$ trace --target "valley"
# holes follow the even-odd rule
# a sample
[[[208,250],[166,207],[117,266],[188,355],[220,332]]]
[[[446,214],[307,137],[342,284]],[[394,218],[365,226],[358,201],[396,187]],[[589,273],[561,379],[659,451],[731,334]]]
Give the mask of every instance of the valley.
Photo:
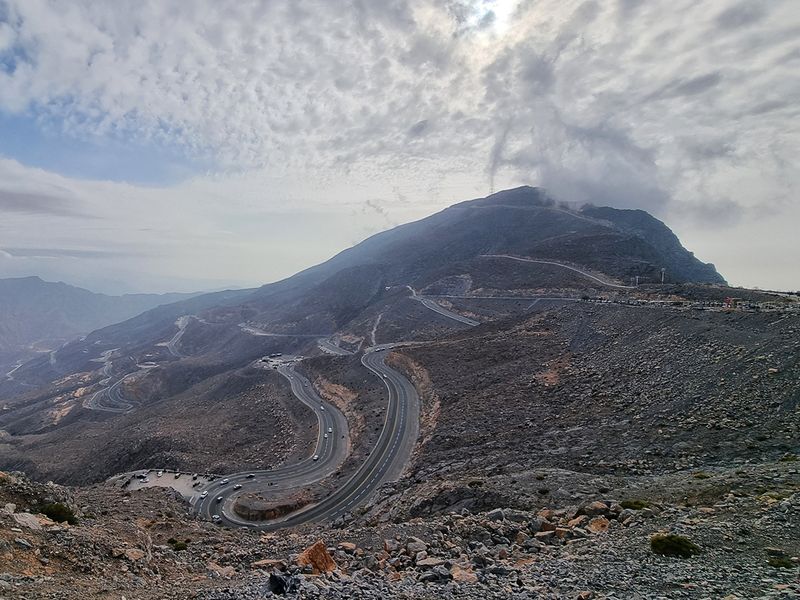
[[[4,488],[29,510],[51,495],[74,507],[81,523],[70,527],[48,523],[25,532],[47,562],[31,561],[29,580],[11,579],[32,597],[65,589],[67,577],[83,580],[95,596],[132,589],[134,574],[145,582],[140,597],[180,597],[182,584],[198,598],[261,598],[281,582],[311,597],[398,595],[409,597],[628,597],[634,565],[648,564],[637,586],[653,596],[681,588],[681,597],[721,597],[741,589],[783,598],[798,590],[790,569],[770,570],[768,558],[777,552],[791,563],[797,555],[800,433],[800,302],[789,295],[730,288],[712,266],[699,262],[663,224],[641,211],[557,207],[537,188],[518,188],[454,206],[427,219],[387,231],[293,277],[252,290],[206,295],[166,305],[94,331],[13,369],[14,391],[2,395],[0,463],[9,472]],[[702,546],[702,555],[683,562],[649,552],[650,537],[667,532],[689,536]],[[73,539],[74,550],[48,551],[47,536]],[[114,572],[122,563],[126,570],[103,589],[94,575]],[[78,550],[96,558],[95,566],[80,574]],[[683,574],[667,586],[657,576],[666,567]],[[757,573],[770,583],[746,583],[744,573]],[[616,556],[608,576],[601,574],[607,555]],[[737,515],[749,515],[750,524],[737,528]],[[708,587],[681,587],[699,577]],[[119,544],[100,530],[118,531]],[[172,540],[189,538],[180,551]]]

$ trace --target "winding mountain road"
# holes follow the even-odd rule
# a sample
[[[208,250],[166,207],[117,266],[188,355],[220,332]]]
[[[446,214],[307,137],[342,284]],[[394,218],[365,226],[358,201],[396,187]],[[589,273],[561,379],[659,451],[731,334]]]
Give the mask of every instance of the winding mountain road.
[[[632,289],[636,286],[629,286],[616,283],[602,279],[592,274],[572,266],[564,264],[559,262],[508,255],[500,254],[487,254],[485,255],[479,255],[483,258],[499,258],[513,260],[521,262],[541,264],[555,266],[575,272],[581,275],[605,286],[623,289]]]
[[[302,487],[331,475],[339,468],[347,452],[346,421],[339,411],[324,402],[313,390],[308,381],[290,368],[282,367],[277,370],[290,379],[293,393],[316,412],[320,425],[320,432],[316,452],[317,460],[306,460],[274,470],[230,475],[226,477],[228,483],[213,482],[197,492],[209,491],[206,497],[197,496],[192,500],[196,513],[209,519],[217,515],[220,522],[228,526],[253,528],[266,531],[324,520],[331,520],[346,514],[369,497],[383,482],[397,478],[408,460],[418,437],[419,399],[414,387],[403,375],[385,364],[385,350],[388,345],[372,347],[363,354],[361,361],[364,366],[383,381],[388,393],[388,404],[385,422],[376,444],[366,460],[349,479],[323,500],[279,519],[265,522],[254,522],[237,517],[233,509],[237,496],[246,492],[269,492],[271,486],[279,484],[283,490]],[[322,432],[334,431],[325,439]]]

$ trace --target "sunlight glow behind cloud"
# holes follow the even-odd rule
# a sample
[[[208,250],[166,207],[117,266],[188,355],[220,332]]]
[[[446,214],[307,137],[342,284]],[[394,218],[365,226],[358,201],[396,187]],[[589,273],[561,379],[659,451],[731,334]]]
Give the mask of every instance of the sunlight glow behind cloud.
[[[111,279],[167,290],[171,281],[261,283],[287,274],[391,224],[427,214],[453,202],[521,183],[542,184],[563,200],[644,208],[667,220],[702,259],[714,261],[731,282],[797,288],[787,257],[800,255],[797,238],[786,225],[800,218],[796,199],[800,176],[792,159],[800,150],[799,17],[795,2],[715,1],[446,0],[247,2],[120,2],[0,0],[0,117],[34,124],[42,133],[43,153],[49,144],[71,160],[26,161],[25,141],[3,140],[0,247],[39,247],[46,230],[62,247],[90,250],[122,249],[127,257]],[[760,248],[756,261],[740,240],[751,232],[774,231],[772,250]],[[160,188],[140,175],[153,167],[136,152],[162,157]],[[34,194],[29,213],[18,210],[20,194]],[[334,229],[316,225],[319,214],[336,222]],[[271,216],[291,213],[291,223]],[[62,277],[76,276],[67,264]],[[166,260],[148,255],[154,247]],[[261,218],[262,232],[250,227]]]

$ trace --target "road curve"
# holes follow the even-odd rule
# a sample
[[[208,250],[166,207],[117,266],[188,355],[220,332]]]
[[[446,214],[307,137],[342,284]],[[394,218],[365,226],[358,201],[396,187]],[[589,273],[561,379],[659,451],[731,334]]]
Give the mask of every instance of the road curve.
[[[307,378],[296,372],[291,364],[278,366],[277,371],[289,381],[293,394],[314,412],[318,421],[318,436],[313,455],[295,463],[268,470],[257,470],[232,474],[225,477],[230,482],[223,486],[217,480],[199,489],[191,501],[196,513],[210,519],[213,514],[219,514],[223,523],[230,526],[250,526],[252,522],[241,519],[234,514],[232,508],[235,497],[242,493],[260,491],[268,491],[271,486],[279,484],[284,488],[300,487],[314,483],[335,473],[347,457],[349,445],[348,425],[345,417],[336,407],[320,398]],[[209,494],[201,499],[200,494],[208,489]],[[242,486],[241,491],[233,488],[237,484]],[[314,461],[313,456],[319,457]]]
[[[442,316],[469,326],[474,327],[481,324],[480,322],[470,319],[443,307],[434,301],[424,296],[419,295],[415,289],[409,285],[404,286],[411,292],[411,298],[417,301],[430,310]]]
[[[524,262],[551,265],[567,269],[580,274],[605,286],[623,289],[632,289],[636,286],[630,286],[614,283],[600,278],[585,271],[559,262],[536,259],[500,254],[488,254],[479,256],[486,258],[500,258]]]
[[[207,519],[214,514],[219,515],[221,523],[230,526],[247,527],[267,531],[325,520],[331,520],[348,513],[368,498],[385,481],[396,479],[401,473],[411,454],[419,433],[419,398],[413,385],[403,375],[385,364],[385,349],[387,345],[372,348],[365,352],[361,359],[362,364],[385,383],[389,400],[384,425],[375,447],[354,475],[323,500],[281,519],[261,523],[242,520],[232,513],[236,495],[248,491],[268,490],[269,483],[280,483],[285,487],[299,487],[309,482],[307,476],[312,475],[314,482],[332,473],[318,470],[324,458],[322,454],[311,472],[290,467],[255,474],[255,478],[247,479],[247,474],[238,474],[228,477],[229,483],[223,486],[219,484],[207,486],[209,493],[205,499],[194,501],[196,511]],[[241,491],[232,489],[235,483],[242,485]]]

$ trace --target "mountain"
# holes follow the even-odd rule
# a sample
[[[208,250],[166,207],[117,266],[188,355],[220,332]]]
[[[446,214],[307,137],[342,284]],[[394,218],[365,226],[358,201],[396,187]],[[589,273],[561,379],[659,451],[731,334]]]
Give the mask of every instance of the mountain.
[[[130,294],[119,296],[110,296],[92,292],[60,282],[47,282],[37,277],[0,279],[0,366],[34,351],[52,350],[66,341],[107,325],[121,321],[159,305],[172,303],[192,296],[192,294]]]
[[[255,387],[265,385],[276,391],[279,380],[251,372],[247,366],[263,355],[275,352],[318,354],[315,338],[331,336],[348,350],[358,350],[380,339],[387,341],[435,339],[471,323],[514,316],[531,302],[479,300],[486,296],[611,297],[635,293],[625,286],[637,275],[642,285],[635,294],[674,293],[667,286],[725,282],[712,266],[695,259],[664,224],[644,212],[587,206],[576,210],[558,204],[540,189],[523,187],[456,204],[430,217],[380,233],[316,266],[284,280],[252,290],[206,294],[155,308],[124,321],[103,327],[18,367],[11,381],[0,381],[0,398],[7,402],[0,424],[16,441],[6,449],[7,464],[21,465],[34,474],[71,481],[92,481],[132,466],[146,453],[149,463],[166,462],[205,468],[201,457],[209,452],[186,411],[202,414],[209,424],[225,414],[232,431],[254,422],[246,409]],[[17,285],[54,291],[14,296],[42,298],[34,305],[46,308],[48,297],[58,309],[39,308],[66,333],[86,332],[92,320],[114,320],[111,310],[136,312],[146,303],[167,298],[134,297],[110,298],[56,284],[25,280]],[[116,403],[100,414],[86,398],[105,398],[104,385],[116,381],[120,385]],[[41,447],[61,449],[68,458],[56,466],[37,459]],[[223,470],[235,467],[237,451],[229,448],[216,468]],[[293,426],[275,434],[289,445]],[[95,441],[89,454],[82,441],[89,432]],[[52,325],[29,334],[29,339],[57,329]],[[287,402],[275,391],[271,402],[277,407]],[[98,444],[107,444],[100,461],[94,451]],[[467,316],[446,318],[448,308]],[[661,269],[666,269],[666,285],[660,285]],[[467,297],[436,299],[436,294]],[[148,448],[147,452],[132,452],[130,448]],[[22,302],[11,303],[19,314]],[[129,405],[137,408],[119,415]]]
[[[713,266],[698,261],[666,226],[643,211],[561,206],[537,188],[518,188],[456,205],[432,216],[379,234],[314,267],[258,289],[206,294],[158,307],[97,330],[26,362],[0,382],[0,468],[27,472],[0,475],[0,535],[6,584],[61,598],[80,586],[86,597],[108,597],[108,573],[125,573],[112,582],[116,593],[131,597],[255,598],[297,587],[308,597],[664,597],[664,572],[675,573],[682,597],[788,597],[797,593],[798,526],[800,427],[799,303],[786,296],[727,287]],[[75,516],[69,528],[52,522]],[[268,531],[291,523],[292,533]]]

